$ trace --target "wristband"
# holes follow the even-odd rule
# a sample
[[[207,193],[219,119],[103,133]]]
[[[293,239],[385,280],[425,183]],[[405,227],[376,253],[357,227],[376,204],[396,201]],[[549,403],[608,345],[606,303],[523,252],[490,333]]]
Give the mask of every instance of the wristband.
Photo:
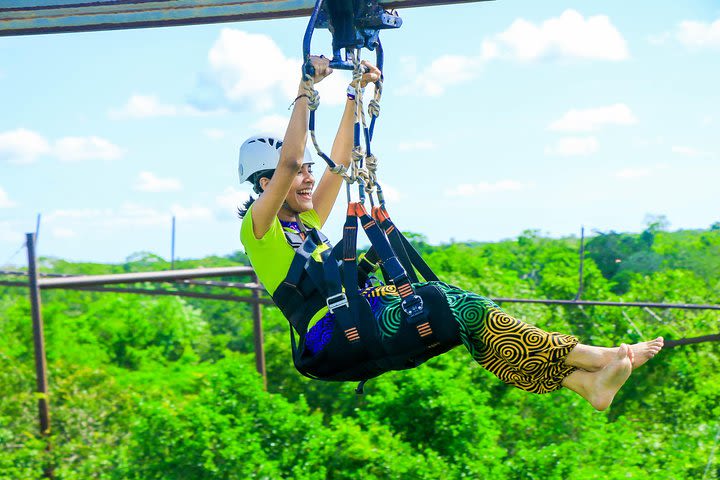
[[[352,100],[356,100],[355,99],[357,95],[357,91],[354,86],[350,84],[347,89],[347,95],[348,99]],[[361,93],[364,93],[364,89],[361,89]]]

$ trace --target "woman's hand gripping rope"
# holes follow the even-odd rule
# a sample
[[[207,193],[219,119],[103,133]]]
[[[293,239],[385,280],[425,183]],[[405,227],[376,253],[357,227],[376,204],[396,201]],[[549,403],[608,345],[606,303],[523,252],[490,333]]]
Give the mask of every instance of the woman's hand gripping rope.
[[[314,88],[314,84],[318,83],[331,74],[333,70],[330,66],[330,60],[322,55],[318,56],[311,56],[310,61],[312,68],[313,76],[304,71],[297,98],[290,106],[291,107],[299,98],[306,97],[308,100],[308,107],[310,111],[318,109],[320,99],[319,94]]]
[[[356,103],[356,121],[360,121],[367,135],[367,127],[363,110],[363,97],[365,87],[370,83],[375,83],[375,94],[368,106],[368,113],[374,117],[378,117],[380,108],[379,101],[382,88],[382,73],[378,67],[365,60],[357,64],[353,74],[353,78],[348,91],[348,98]],[[376,175],[377,163],[376,157],[370,153],[369,144],[371,139],[367,138],[367,152],[359,145],[354,146],[353,153],[354,176],[363,183],[365,192],[370,195],[374,192],[377,179]]]

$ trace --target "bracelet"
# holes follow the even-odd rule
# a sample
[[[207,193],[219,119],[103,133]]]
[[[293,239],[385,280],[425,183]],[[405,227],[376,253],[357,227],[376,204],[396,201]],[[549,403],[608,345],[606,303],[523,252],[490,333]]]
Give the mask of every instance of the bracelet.
[[[308,99],[308,101],[312,99],[311,98],[310,95],[303,93],[305,94],[298,95],[293,102],[289,105],[288,110],[293,107],[293,106],[299,99],[304,97]]]

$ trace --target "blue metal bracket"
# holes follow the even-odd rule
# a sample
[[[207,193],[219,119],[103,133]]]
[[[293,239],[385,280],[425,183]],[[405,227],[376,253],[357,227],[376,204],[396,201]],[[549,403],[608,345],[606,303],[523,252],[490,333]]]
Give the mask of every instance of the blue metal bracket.
[[[303,73],[311,76],[315,73],[310,61],[310,55],[312,36],[316,28],[328,28],[332,35],[333,57],[330,62],[330,67],[336,69],[352,70],[354,66],[349,54],[355,49],[366,48],[372,51],[377,49],[378,61],[378,69],[382,66],[382,49],[379,39],[379,31],[383,29],[398,28],[402,25],[402,19],[394,12],[385,11],[375,0],[317,0],[309,21],[303,41],[303,56],[304,60]]]

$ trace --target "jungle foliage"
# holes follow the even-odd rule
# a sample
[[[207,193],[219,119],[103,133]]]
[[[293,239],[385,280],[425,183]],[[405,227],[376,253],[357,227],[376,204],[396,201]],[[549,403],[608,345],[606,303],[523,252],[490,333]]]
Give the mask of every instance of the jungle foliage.
[[[58,479],[459,479],[618,479],[623,478],[720,479],[720,343],[705,343],[666,350],[633,374],[608,411],[599,413],[570,391],[535,396],[505,385],[475,364],[461,347],[414,370],[390,373],[367,383],[365,396],[355,396],[354,385],[310,381],[297,373],[291,363],[287,323],[275,308],[262,308],[268,375],[267,392],[255,370],[250,306],[245,304],[195,299],[55,290],[42,292],[50,387],[51,433],[47,441],[38,432],[30,308],[24,288],[0,287],[0,479],[37,479],[49,465]],[[659,221],[640,234],[597,233],[586,244],[583,299],[720,304],[720,229],[667,232]],[[420,235],[410,237],[443,280],[490,297],[574,298],[578,290],[579,238],[551,239],[529,230],[513,241],[432,246]],[[606,346],[663,336],[668,340],[720,332],[718,311],[656,310],[505,304],[507,312],[547,330],[576,334],[585,343]],[[143,251],[117,266],[42,258],[42,273],[93,274],[167,269],[168,261]],[[248,262],[240,252],[228,256],[176,262],[176,268],[230,266]]]

